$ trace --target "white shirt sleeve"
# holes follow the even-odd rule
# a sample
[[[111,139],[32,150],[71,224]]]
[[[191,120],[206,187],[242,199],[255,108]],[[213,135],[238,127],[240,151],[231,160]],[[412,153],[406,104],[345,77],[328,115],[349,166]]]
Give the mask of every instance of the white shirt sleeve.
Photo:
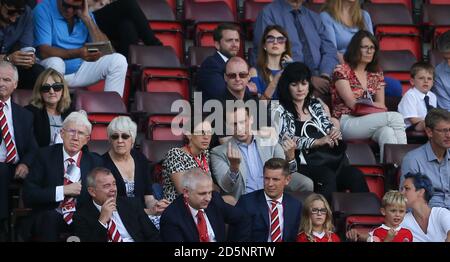
[[[412,92],[407,92],[402,98],[398,106],[398,111],[402,114],[404,119],[416,117],[420,117],[418,112],[417,109],[417,102]]]

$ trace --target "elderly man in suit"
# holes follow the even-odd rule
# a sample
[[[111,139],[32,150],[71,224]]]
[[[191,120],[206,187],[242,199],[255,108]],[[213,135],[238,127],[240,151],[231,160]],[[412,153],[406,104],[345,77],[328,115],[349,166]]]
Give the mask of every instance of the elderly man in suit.
[[[96,155],[89,152],[85,146],[89,140],[92,126],[83,110],[79,112],[73,112],[64,120],[61,135],[64,144],[57,144],[47,147],[39,149],[29,175],[27,176],[23,193],[25,205],[33,209],[31,234],[38,240],[47,241],[57,241],[61,239],[61,233],[73,232],[72,219],[73,215],[77,208],[89,199],[89,194],[87,193],[86,178],[89,172],[94,168],[102,165],[101,159]]]
[[[38,147],[33,134],[33,117],[30,112],[11,101],[11,95],[17,87],[18,81],[18,72],[16,67],[12,64],[2,60],[0,63],[0,239],[3,238],[6,231],[3,221],[8,217],[8,188],[12,177],[19,178],[25,178],[29,172],[34,156],[35,151]]]
[[[292,180],[287,189],[291,191],[313,191],[313,183],[311,179],[297,172],[297,164],[295,160],[295,144],[284,143],[283,147],[276,141],[272,141],[268,138],[253,134],[251,127],[253,123],[253,118],[249,113],[249,108],[237,106],[232,110],[228,110],[226,115],[227,129],[234,134],[226,143],[214,148],[211,152],[212,173],[222,190],[238,199],[241,195],[249,193],[263,188],[263,166],[266,161],[274,157],[286,159],[289,161],[290,173],[292,173]]]
[[[160,241],[159,233],[146,214],[139,202],[134,200],[133,198],[117,197],[117,191],[116,182],[114,177],[109,169],[99,167],[92,170],[87,177],[87,186],[88,192],[92,199],[76,212],[74,218],[75,234],[79,237],[82,242],[86,241],[93,242],[129,242]]]
[[[236,206],[244,210],[250,215],[252,226],[251,237],[251,241],[256,242],[294,242],[297,235],[301,217],[302,204],[300,202],[284,192],[285,187],[289,184],[291,177],[289,170],[289,165],[286,160],[279,158],[272,158],[267,161],[264,166],[264,188],[245,195],[240,198]]]
[[[249,241],[250,221],[243,211],[236,208],[224,202],[221,197],[217,192],[213,192],[213,183],[211,177],[199,168],[195,168],[186,172],[183,176],[182,182],[183,188],[183,194],[179,196],[166,208],[161,217],[160,228],[163,241],[174,242],[213,242],[236,241]],[[226,224],[240,229],[232,232],[229,232],[227,237]]]

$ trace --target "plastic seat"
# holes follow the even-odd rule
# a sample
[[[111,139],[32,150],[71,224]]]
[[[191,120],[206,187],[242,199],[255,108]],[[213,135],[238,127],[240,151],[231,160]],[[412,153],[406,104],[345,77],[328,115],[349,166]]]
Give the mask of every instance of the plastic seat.
[[[367,144],[347,144],[347,149],[346,153],[348,158],[351,165],[357,168],[364,173],[365,179],[370,191],[376,194],[379,199],[381,199],[385,192],[384,171],[382,166],[377,163],[374,155],[369,145]]]
[[[422,10],[422,22],[431,28],[432,37],[431,41],[433,47],[436,47],[436,42],[440,35],[450,29],[450,15],[449,17],[450,9],[450,3],[446,5],[438,4],[424,4]]]
[[[202,63],[206,58],[213,55],[216,51],[216,49],[212,47],[200,47],[193,46],[189,47],[188,52],[187,65],[189,66],[191,74],[191,79],[194,80],[192,84],[196,85],[196,74]]]
[[[332,192],[332,203],[331,203],[334,213],[335,223],[338,233],[343,233],[357,223],[362,226],[364,225],[368,225],[369,229],[366,228],[367,231],[379,225],[375,222],[381,221],[380,217],[382,217],[380,211],[380,202],[378,198],[375,194],[370,192],[366,193],[352,193]]]
[[[308,2],[304,3],[304,6],[312,11],[317,12],[315,13],[320,13],[322,7],[322,3],[314,2]]]
[[[88,143],[88,147],[90,152],[94,152],[100,155],[102,155],[107,152],[109,151],[110,147],[109,141],[107,140],[90,140]]]
[[[401,164],[405,155],[410,151],[415,149],[422,145],[418,144],[385,144],[384,151],[384,160],[385,172],[387,183],[387,189],[399,189],[399,182],[401,174],[401,169],[400,171]]]
[[[185,143],[182,141],[161,141],[143,140],[141,146],[141,151],[147,158],[151,163],[160,163],[163,161],[166,154],[170,149],[178,147],[182,147]]]
[[[173,112],[172,107],[175,101],[183,99],[183,97],[176,93],[156,93],[136,92],[135,97],[135,106],[136,104],[135,112],[138,116],[139,121],[139,125],[146,134],[146,137],[151,140],[169,140],[182,141],[184,137],[180,129],[172,130],[172,122],[176,116],[180,114],[180,111]],[[181,118],[180,122],[183,123],[186,119],[180,116]],[[179,110],[179,107],[175,108]]]
[[[134,45],[130,46],[129,55],[130,64],[132,64],[135,85],[140,86],[139,89],[148,92],[176,92],[182,95],[184,99],[189,100],[190,98],[189,77],[189,73],[186,68],[181,66],[180,62],[175,53],[172,47],[166,46],[143,46]]]
[[[415,56],[418,61],[422,58],[422,42],[419,29],[413,22],[411,13],[404,4],[374,4],[368,3],[363,6],[370,14],[374,27],[374,33],[379,40],[380,48],[382,50],[410,50]]]
[[[379,58],[380,66],[383,70],[385,75],[392,77],[401,81],[403,89],[401,94],[404,94],[410,87],[409,81],[410,79],[410,69],[413,64],[418,60],[416,58],[410,51],[402,50],[400,51],[380,51]]]
[[[12,97],[11,98],[13,102],[23,107],[30,104],[32,97],[32,90],[24,89],[17,89],[12,93]]]
[[[175,51],[180,61],[184,61],[184,42],[183,31],[181,22],[177,21],[174,13],[171,6],[164,0],[137,0],[146,17],[149,21],[149,25],[154,32],[156,37],[166,46],[171,46]]]
[[[126,74],[124,90],[124,91],[122,99],[126,106],[128,106],[130,93],[131,91],[131,71],[129,67]],[[93,92],[104,92],[105,84],[105,80],[100,80],[98,82],[88,86],[77,88],[73,91],[76,91],[76,89]]]
[[[78,90],[75,94],[75,110],[83,110],[87,112],[88,118],[92,125],[91,140],[107,140],[108,138],[106,127],[114,118],[120,115],[128,115],[125,105],[119,95],[115,92],[91,92]]]
[[[237,21],[238,17],[238,11],[237,0],[194,0],[195,3],[203,3],[220,2],[224,2],[228,7],[231,11],[234,17],[235,21]]]
[[[412,0],[369,0],[369,2],[376,4],[402,4],[406,6],[410,11],[411,13],[413,10],[413,5]]]
[[[450,0],[426,0],[426,2],[430,4],[441,5],[450,5]]]

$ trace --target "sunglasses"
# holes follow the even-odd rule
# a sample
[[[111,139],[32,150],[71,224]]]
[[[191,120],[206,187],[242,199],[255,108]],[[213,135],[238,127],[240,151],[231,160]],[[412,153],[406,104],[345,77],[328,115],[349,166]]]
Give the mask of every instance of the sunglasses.
[[[122,134],[118,135],[120,134],[113,134],[109,137],[113,140],[115,140],[119,139],[120,136],[123,140],[126,140],[130,138],[131,136],[129,134],[123,133]]]
[[[10,8],[5,4],[4,4],[8,16],[22,15],[25,11],[25,8],[17,9],[13,8],[15,7]]]
[[[284,44],[287,40],[287,38],[283,36],[281,36],[277,37],[273,36],[270,35],[266,37],[266,43],[270,43],[272,44],[276,42],[280,44]]]
[[[56,92],[57,92],[61,91],[64,87],[64,84],[62,83],[55,83],[51,84],[43,84],[40,89],[41,92],[46,93],[50,92],[50,89],[52,89]]]
[[[239,78],[244,79],[242,78],[247,78],[249,75],[249,73],[245,72],[242,72],[238,73],[230,73],[225,75],[230,79],[236,79],[239,74]]]
[[[62,2],[62,6],[65,10],[66,9],[72,8],[74,10],[78,10],[84,7],[82,6],[84,5],[72,5],[67,3],[63,0]]]

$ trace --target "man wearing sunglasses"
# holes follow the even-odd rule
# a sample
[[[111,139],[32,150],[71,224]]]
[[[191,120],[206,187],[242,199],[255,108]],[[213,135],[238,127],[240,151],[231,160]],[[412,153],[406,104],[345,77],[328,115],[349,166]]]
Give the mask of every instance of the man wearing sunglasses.
[[[127,64],[126,58],[123,55],[116,53],[106,55],[97,50],[88,50],[85,44],[89,42],[104,42],[109,41],[107,37],[98,27],[93,15],[88,8],[87,0],[45,0],[34,8],[34,27],[35,45],[38,49],[38,53],[41,59],[40,63],[47,68],[53,68],[65,76],[65,79],[71,87],[81,87],[91,85],[101,80],[105,80],[104,91],[114,91],[123,96]]]
[[[11,95],[17,87],[18,75],[16,67],[10,63],[5,61],[0,61],[0,241],[4,240],[5,233],[4,222],[8,215],[8,185],[13,177],[22,179],[26,177],[28,173],[34,158],[34,154],[38,147],[33,134],[33,115],[27,110],[12,102]]]
[[[291,43],[294,61],[303,62],[308,66],[313,74],[312,81],[315,88],[315,94],[318,95],[328,94],[332,73],[335,67],[338,63],[336,47],[326,34],[326,30],[318,13],[316,13],[302,6],[304,0],[275,0],[266,6],[260,13],[257,19],[255,26],[253,42],[253,52],[252,57],[256,58],[261,38],[266,27],[270,25],[280,25],[286,30],[289,36]]]
[[[0,0],[0,59],[13,63],[17,67],[19,74],[19,78],[18,87],[24,89],[32,89],[37,78],[44,69],[42,66],[36,63],[36,58],[34,52],[24,51],[20,50],[23,48],[28,48],[32,50],[31,46],[33,45],[33,24],[32,11],[26,4],[26,0]]]

